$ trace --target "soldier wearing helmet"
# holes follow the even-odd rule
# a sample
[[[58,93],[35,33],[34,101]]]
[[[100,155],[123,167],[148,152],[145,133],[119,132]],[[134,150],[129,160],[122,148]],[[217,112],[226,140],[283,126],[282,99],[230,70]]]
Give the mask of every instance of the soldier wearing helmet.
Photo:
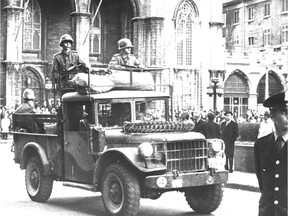
[[[142,67],[140,62],[132,53],[131,55],[131,50],[133,47],[133,46],[130,40],[126,38],[122,38],[117,42],[119,53],[113,55],[108,65],[108,69],[120,68],[131,67]]]
[[[32,89],[25,89],[22,96],[23,100],[23,103],[16,109],[15,113],[36,113],[36,109],[34,107],[34,103],[35,97],[34,93]]]
[[[72,73],[81,72],[85,72],[90,69],[89,65],[82,61],[79,56],[78,53],[71,50],[74,41],[70,35],[69,34],[66,34],[62,35],[59,42],[59,46],[62,47],[62,51],[54,55],[52,74],[53,79],[56,84],[57,82],[57,89],[59,90],[68,87],[68,85],[67,81],[71,78],[72,78]]]

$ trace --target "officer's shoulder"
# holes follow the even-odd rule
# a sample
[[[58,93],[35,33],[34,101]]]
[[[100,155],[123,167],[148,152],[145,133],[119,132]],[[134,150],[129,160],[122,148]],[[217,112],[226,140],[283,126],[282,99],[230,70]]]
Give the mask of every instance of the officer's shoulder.
[[[117,53],[112,56],[113,57],[121,57],[120,53]]]
[[[266,135],[262,137],[261,137],[256,140],[254,145],[257,146],[261,146],[259,147],[263,146],[263,143],[265,143],[273,138],[274,134],[273,136],[273,133],[271,133]]]
[[[59,53],[54,54],[53,58],[54,57],[58,56],[63,52],[61,51],[57,52]]]

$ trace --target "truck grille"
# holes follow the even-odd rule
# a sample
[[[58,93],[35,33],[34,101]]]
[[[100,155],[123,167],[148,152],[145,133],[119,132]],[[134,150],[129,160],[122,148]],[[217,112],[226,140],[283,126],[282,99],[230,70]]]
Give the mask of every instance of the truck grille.
[[[167,172],[173,172],[173,170],[176,170],[180,172],[194,172],[207,170],[208,144],[205,140],[193,140],[195,141],[191,141],[175,142],[167,143],[167,156],[166,154],[167,161],[166,159],[167,167]]]

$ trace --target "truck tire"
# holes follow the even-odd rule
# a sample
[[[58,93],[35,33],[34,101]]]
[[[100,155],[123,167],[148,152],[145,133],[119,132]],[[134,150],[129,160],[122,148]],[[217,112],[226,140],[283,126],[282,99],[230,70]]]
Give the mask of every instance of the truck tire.
[[[216,185],[210,185],[191,188],[185,191],[185,194],[186,200],[191,208],[197,213],[206,214],[210,213],[216,210],[219,206],[222,200],[223,195],[223,191],[221,183]]]
[[[25,177],[26,190],[31,200],[37,202],[44,202],[48,200],[51,194],[53,186],[53,180],[51,177],[43,175],[43,168],[40,160],[38,156],[33,156],[28,160],[26,168]]]
[[[102,197],[105,208],[109,215],[118,216],[133,216],[137,215],[140,203],[140,189],[139,182],[137,178],[133,173],[123,166],[119,164],[111,164],[105,171],[102,180]]]

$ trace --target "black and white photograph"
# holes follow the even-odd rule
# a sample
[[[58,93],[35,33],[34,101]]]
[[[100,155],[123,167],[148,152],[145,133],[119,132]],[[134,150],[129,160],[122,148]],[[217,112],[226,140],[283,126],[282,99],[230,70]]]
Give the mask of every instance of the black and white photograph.
[[[288,216],[287,205],[288,81],[288,0],[0,0],[0,171],[0,216],[202,216]]]

